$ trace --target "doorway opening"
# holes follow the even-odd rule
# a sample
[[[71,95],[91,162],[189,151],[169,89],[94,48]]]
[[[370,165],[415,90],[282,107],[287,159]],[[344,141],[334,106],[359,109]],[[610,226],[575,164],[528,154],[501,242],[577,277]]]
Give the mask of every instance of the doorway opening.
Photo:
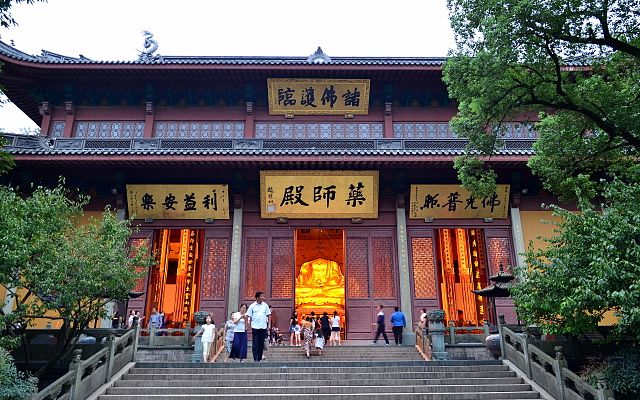
[[[468,229],[457,228],[453,229],[437,229],[436,249],[438,260],[438,271],[440,286],[440,301],[445,314],[446,321],[454,321],[455,326],[481,326],[484,320],[489,320],[489,312],[486,298],[475,294],[470,290],[479,289],[487,286],[487,273],[483,234],[482,229]]]
[[[153,248],[157,263],[152,267],[149,281],[144,324],[148,323],[151,313],[154,308],[159,312],[164,312],[165,325],[169,328],[182,328],[192,321],[193,312],[199,301],[199,287],[198,287],[201,257],[200,252],[202,247],[200,241],[203,236],[201,231],[189,229],[165,229],[156,231]]]
[[[296,229],[295,234],[295,289],[294,306],[299,318],[304,318],[314,312],[316,316],[321,316],[325,312],[331,317],[335,310],[340,317],[342,327],[346,327],[345,298],[346,279],[345,260],[345,231],[341,229],[335,229],[314,228],[312,229]]]

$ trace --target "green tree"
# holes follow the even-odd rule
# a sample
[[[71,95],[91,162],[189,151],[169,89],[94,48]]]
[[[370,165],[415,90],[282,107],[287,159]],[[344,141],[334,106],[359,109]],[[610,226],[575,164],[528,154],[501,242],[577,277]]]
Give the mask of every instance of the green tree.
[[[549,246],[541,250],[530,247],[526,254],[528,265],[519,267],[519,272],[526,278],[513,288],[513,294],[516,299],[520,318],[529,323],[541,324],[547,332],[577,334],[593,331],[607,310],[615,312],[618,318],[615,334],[608,338],[613,341],[630,339],[640,344],[640,215],[637,208],[629,207],[630,202],[640,203],[640,185],[628,185],[617,180],[607,186],[603,194],[603,203],[597,206],[582,200],[580,213],[571,212],[552,205],[554,214],[562,218],[556,225],[555,236],[546,240]]]
[[[16,4],[21,3],[33,4],[38,1],[42,2],[46,2],[48,0],[0,0],[0,27],[4,28],[8,28],[12,26],[18,25],[17,21],[12,17],[10,10],[13,4],[12,3]]]
[[[516,121],[531,125],[538,134],[534,156],[527,162],[545,188],[564,199],[577,201],[581,212],[576,214],[553,206],[555,212],[564,219],[557,227],[547,249],[527,251],[527,265],[520,269],[525,278],[513,292],[521,319],[542,324],[550,331],[577,334],[594,329],[606,309],[615,310],[619,316],[618,332],[627,334],[638,327],[638,283],[640,279],[640,235],[637,229],[640,194],[640,167],[638,161],[640,147],[640,0],[447,0],[457,45],[444,68],[444,78],[451,96],[458,101],[459,113],[451,122],[456,133],[470,140],[466,155],[456,160],[458,175],[464,185],[480,195],[493,192],[496,175],[487,162],[500,146],[509,123]]]
[[[457,134],[470,139],[469,153],[456,161],[459,177],[465,185],[481,193],[492,191],[492,172],[483,161],[489,159],[499,146],[506,128],[505,122],[526,120],[535,124],[539,137],[535,147],[536,154],[528,164],[542,180],[546,188],[561,196],[575,197],[576,185],[585,185],[581,193],[593,195],[602,190],[602,177],[609,181],[613,175],[625,181],[638,181],[636,161],[640,144],[640,1],[626,0],[448,0],[452,26],[456,35],[457,48],[444,67],[444,79],[452,96],[459,102],[459,113],[451,122]]]
[[[110,302],[125,299],[140,275],[139,270],[150,265],[152,261],[147,248],[129,249],[128,244],[132,231],[129,226],[129,221],[119,221],[111,210],[107,209],[99,220],[90,220],[88,224],[80,225],[79,220],[88,198],[81,196],[72,197],[61,185],[53,189],[37,188],[29,197],[21,197],[12,188],[0,187],[0,283],[14,295],[16,310],[7,316],[9,333],[21,334],[20,329],[35,319],[57,320],[61,322],[60,335],[56,350],[51,355],[50,365],[70,352],[80,335],[92,321],[106,316],[105,306]]]

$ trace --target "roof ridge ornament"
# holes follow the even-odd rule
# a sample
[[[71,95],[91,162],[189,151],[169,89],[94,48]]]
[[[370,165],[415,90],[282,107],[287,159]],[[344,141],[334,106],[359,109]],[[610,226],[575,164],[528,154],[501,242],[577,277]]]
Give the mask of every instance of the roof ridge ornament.
[[[317,50],[307,58],[307,62],[313,64],[320,64],[331,63],[331,59],[328,55],[324,53],[320,46],[318,46]]]
[[[141,51],[139,51],[139,61],[155,61],[161,59],[161,56],[157,54],[153,54],[158,50],[158,42],[153,38],[153,34],[149,31],[145,30],[141,32],[143,33],[145,39],[143,47],[145,48]]]

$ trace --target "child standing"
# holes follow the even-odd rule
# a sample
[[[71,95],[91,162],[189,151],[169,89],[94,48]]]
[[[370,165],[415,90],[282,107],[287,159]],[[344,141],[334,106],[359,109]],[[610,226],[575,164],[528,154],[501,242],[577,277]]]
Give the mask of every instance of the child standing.
[[[225,326],[225,357],[224,362],[227,363],[228,359],[231,352],[233,341],[235,328],[235,324],[232,319],[232,316],[230,316],[229,320],[226,321]]]
[[[201,341],[203,349],[203,361],[208,362],[211,357],[212,344],[214,340],[215,330],[215,326],[211,316],[207,316],[204,324],[196,335],[196,337],[201,335],[202,337]]]
[[[294,341],[293,345],[295,346],[297,342],[297,346],[302,346],[301,341],[301,327],[299,323],[298,323],[293,327],[294,331]]]

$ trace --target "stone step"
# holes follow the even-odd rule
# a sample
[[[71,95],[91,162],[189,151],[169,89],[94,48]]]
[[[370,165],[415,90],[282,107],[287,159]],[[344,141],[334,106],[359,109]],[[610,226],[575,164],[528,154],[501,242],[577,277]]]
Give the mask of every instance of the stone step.
[[[397,365],[389,366],[374,364],[368,364],[364,366],[335,366],[319,365],[313,362],[288,365],[273,365],[269,363],[255,364],[251,362],[245,363],[234,363],[225,365],[199,364],[191,364],[187,367],[151,368],[137,365],[129,370],[129,373],[140,374],[151,374],[156,375],[181,373],[186,374],[244,374],[252,372],[267,373],[281,373],[290,370],[297,373],[313,373],[326,372],[343,373],[374,372],[378,371],[386,373],[390,368],[395,372],[409,371],[416,372],[476,372],[499,371],[511,371],[508,366],[502,364],[472,365],[467,366],[457,365],[446,366],[433,364],[429,362],[423,362],[417,365]]]
[[[403,379],[399,378],[393,379],[388,378],[370,379],[327,379],[323,380],[313,379],[313,383],[318,386],[372,386],[377,385],[381,386],[416,385],[488,385],[511,384],[518,384],[524,381],[518,377],[506,377],[476,378],[415,378]],[[247,379],[226,379],[223,377],[217,377],[220,379],[198,380],[189,380],[153,381],[153,387],[209,387],[214,386],[221,387],[226,387],[241,386],[246,384]],[[271,384],[275,386],[298,386],[302,383],[298,380],[284,379],[267,379],[267,377],[262,377],[266,379],[251,379],[252,384],[259,386],[263,386]],[[114,387],[150,387],[149,380],[133,380],[128,379],[115,382]]]
[[[504,399],[515,400],[536,399],[540,398],[538,393],[530,391],[524,391],[522,392],[445,393],[413,393],[407,392],[385,393],[361,393],[339,394],[317,394],[313,395],[313,400],[357,399],[370,400],[493,400]],[[203,400],[235,400],[248,397],[244,394],[204,395],[170,395],[143,394],[139,395],[100,395],[97,400],[192,400],[196,399]],[[293,399],[308,400],[310,394],[305,393],[303,394],[260,394],[260,399],[279,400],[289,400]]]
[[[128,395],[148,394],[163,395],[210,395],[230,393],[252,395],[256,396],[266,394],[308,394],[313,395],[318,394],[377,393],[393,393],[397,392],[412,393],[472,393],[495,392],[519,392],[528,391],[532,388],[527,384],[521,383],[519,384],[484,385],[445,385],[383,386],[312,386],[308,385],[296,386],[263,386],[219,387],[215,386],[205,387],[112,387],[107,390],[107,394]]]
[[[459,378],[471,379],[472,378],[484,378],[513,377],[514,373],[510,371],[481,371],[473,373],[465,372],[400,372],[348,373],[350,379],[376,379],[380,378],[415,379]],[[123,376],[122,379],[127,380],[170,381],[181,381],[204,380],[224,379],[229,374],[197,374],[179,373],[158,375],[148,374],[139,374],[131,373]],[[287,373],[273,373],[268,375],[272,379],[285,379],[299,381],[313,380],[340,379],[345,379],[345,373],[337,372],[300,373],[293,371]],[[259,371],[255,371],[250,374],[243,374],[249,380],[256,376],[260,377],[267,375]]]

